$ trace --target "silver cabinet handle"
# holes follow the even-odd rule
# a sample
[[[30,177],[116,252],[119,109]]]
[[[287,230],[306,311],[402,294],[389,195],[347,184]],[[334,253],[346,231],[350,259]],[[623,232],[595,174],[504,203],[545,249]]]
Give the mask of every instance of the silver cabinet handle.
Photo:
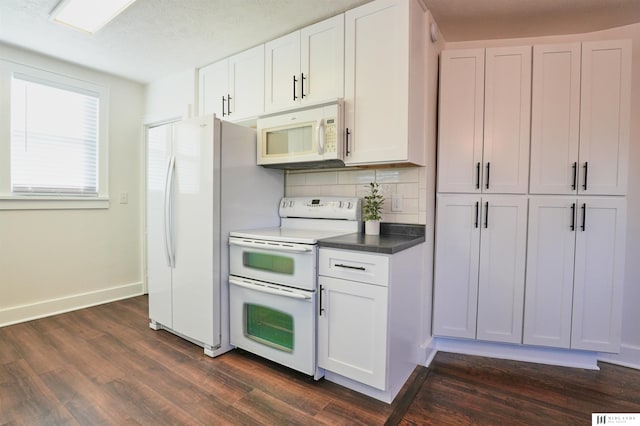
[[[365,271],[366,269],[365,267],[359,266],[354,266],[342,264],[336,264],[333,266],[337,267],[350,269],[355,270]]]

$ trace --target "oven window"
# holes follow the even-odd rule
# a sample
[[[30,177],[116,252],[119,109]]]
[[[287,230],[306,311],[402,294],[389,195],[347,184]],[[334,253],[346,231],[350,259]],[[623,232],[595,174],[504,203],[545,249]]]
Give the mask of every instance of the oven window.
[[[294,273],[294,258],[280,255],[265,253],[261,253],[245,251],[243,254],[243,265],[248,268],[257,269],[265,271],[268,271],[280,274],[293,275]]]
[[[302,125],[302,127],[268,131],[266,134],[266,155],[290,155],[294,154],[307,153],[312,150],[313,138],[313,123]]]
[[[283,312],[264,306],[252,304],[244,304],[245,322],[245,336],[256,341],[286,352],[292,352],[294,343],[294,324],[292,316]]]

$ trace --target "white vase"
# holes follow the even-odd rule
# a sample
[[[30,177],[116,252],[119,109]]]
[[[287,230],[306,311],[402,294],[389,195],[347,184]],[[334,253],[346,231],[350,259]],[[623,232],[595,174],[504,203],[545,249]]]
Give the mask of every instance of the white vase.
[[[365,222],[365,234],[368,235],[379,235],[380,231],[380,220],[368,220],[366,221]]]

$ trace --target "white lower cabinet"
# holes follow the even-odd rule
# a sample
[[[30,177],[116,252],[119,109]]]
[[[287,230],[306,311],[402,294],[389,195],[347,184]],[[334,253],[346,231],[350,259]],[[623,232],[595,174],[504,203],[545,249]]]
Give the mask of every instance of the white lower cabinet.
[[[318,344],[318,366],[326,371],[324,378],[389,403],[393,400],[417,365],[424,362],[420,347],[421,304],[420,299],[423,276],[422,269],[424,243],[393,254],[383,254],[321,247],[319,251]]]
[[[437,201],[433,330],[434,335],[439,336],[469,338],[499,342],[520,343],[522,336],[522,316],[523,308],[526,238],[527,196],[487,196],[440,194]]]
[[[620,339],[624,260],[626,210],[624,197],[532,197],[530,202],[526,289],[523,343],[544,346],[607,352],[619,352]]]
[[[318,362],[320,367],[351,378],[359,382],[384,390],[386,385],[387,299],[387,287],[321,276],[319,282],[322,300],[318,331],[319,347]]]

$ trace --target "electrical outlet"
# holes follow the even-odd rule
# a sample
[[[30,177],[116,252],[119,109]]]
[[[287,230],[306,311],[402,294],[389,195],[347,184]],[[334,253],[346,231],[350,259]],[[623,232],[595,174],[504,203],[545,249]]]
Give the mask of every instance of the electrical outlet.
[[[128,194],[127,192],[124,192],[120,193],[120,204],[128,204]]]
[[[393,194],[392,196],[391,211],[394,212],[401,212],[403,209],[402,195],[400,194]]]

